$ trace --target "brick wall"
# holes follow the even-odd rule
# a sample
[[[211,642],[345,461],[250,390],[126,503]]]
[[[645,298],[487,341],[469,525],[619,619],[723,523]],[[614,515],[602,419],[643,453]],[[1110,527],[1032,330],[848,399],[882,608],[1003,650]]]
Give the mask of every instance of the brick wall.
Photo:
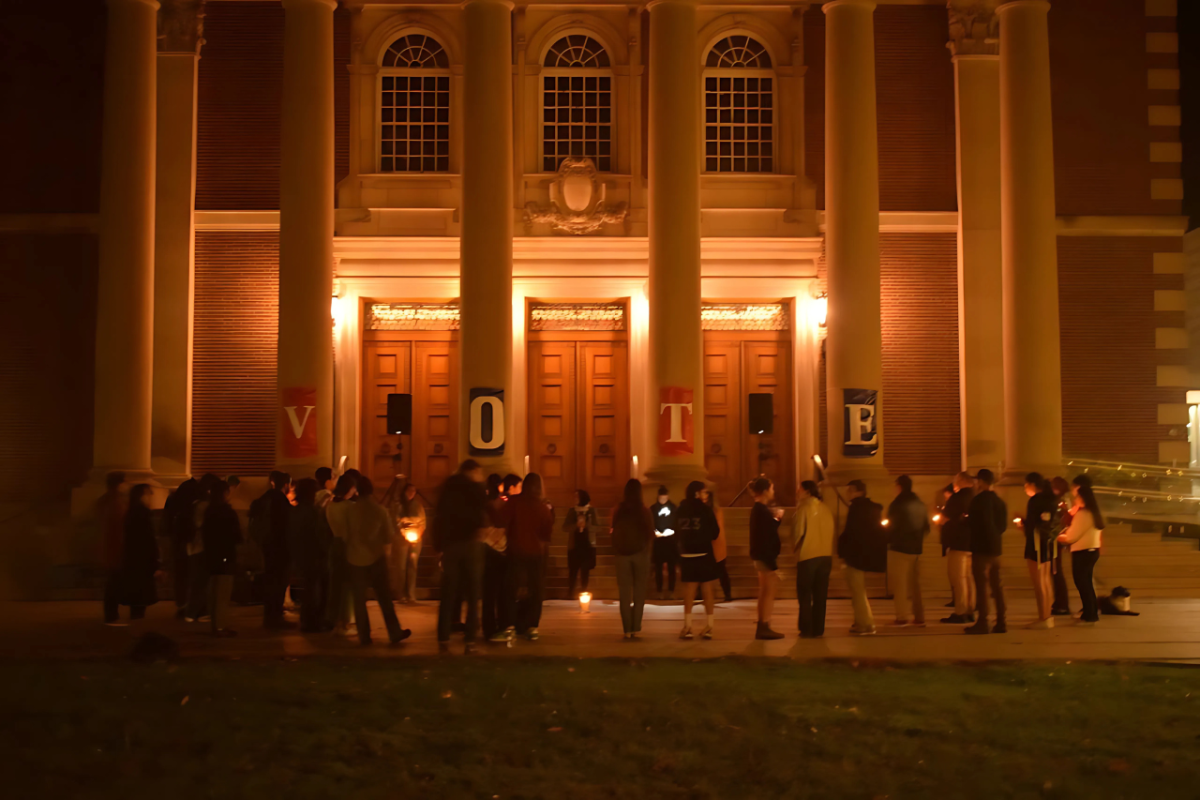
[[[226,232],[198,231],[196,237],[195,294],[193,372],[192,470],[196,475],[210,470],[218,474],[265,475],[274,468],[275,450],[278,277],[278,234],[274,232]]]
[[[92,458],[95,305],[98,252],[96,237],[91,234],[36,234],[0,233],[0,263],[5,267],[4,290],[0,292],[0,338],[4,343],[4,357],[0,361],[0,499],[65,497],[70,488],[86,479]]]
[[[960,436],[957,271],[956,234],[917,234],[885,234],[881,236],[881,300],[883,347],[883,385],[882,412],[885,466],[892,472],[925,475],[946,475],[958,471],[961,459]]]
[[[99,207],[100,158],[103,94],[103,71],[106,12],[104,4],[93,0],[64,0],[52,3],[13,2],[0,3],[0,106],[5,112],[5,121],[0,126],[0,173],[8,190],[0,193],[0,213],[96,213]]]
[[[1062,364],[1063,438],[1064,455],[1157,464],[1159,440],[1168,440],[1171,426],[1158,424],[1159,403],[1184,403],[1183,389],[1157,386],[1158,366],[1180,363],[1180,352],[1156,348],[1156,327],[1184,327],[1183,311],[1155,311],[1155,290],[1183,290],[1182,274],[1155,274],[1155,252],[1180,252],[1179,239],[1060,237],[1058,241]],[[1186,430],[1179,424],[1176,438],[1186,438]]]

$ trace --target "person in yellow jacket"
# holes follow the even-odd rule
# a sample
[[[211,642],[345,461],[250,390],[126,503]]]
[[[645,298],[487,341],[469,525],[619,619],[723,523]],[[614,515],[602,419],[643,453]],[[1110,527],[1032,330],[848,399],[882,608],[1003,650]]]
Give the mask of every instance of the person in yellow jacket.
[[[835,525],[832,513],[824,503],[817,484],[812,481],[803,481],[800,488],[798,508],[795,516],[793,552],[797,560],[796,589],[799,609],[798,626],[801,638],[817,638],[824,635],[827,596],[835,543]]]

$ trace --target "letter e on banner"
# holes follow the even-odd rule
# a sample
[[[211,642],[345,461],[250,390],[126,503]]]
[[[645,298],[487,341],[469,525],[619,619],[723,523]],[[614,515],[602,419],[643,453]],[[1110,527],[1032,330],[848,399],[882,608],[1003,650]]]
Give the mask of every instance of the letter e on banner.
[[[281,390],[281,432],[284,457],[291,459],[316,456],[318,452],[316,401],[317,392],[315,388],[303,387],[292,387]]]
[[[469,454],[473,456],[489,456],[500,455],[504,453],[506,438],[503,390],[483,388],[471,388],[469,394]]]
[[[844,434],[843,455],[847,457],[865,458],[873,456],[878,452],[879,444],[876,421],[877,415],[877,391],[864,389],[844,389]]]
[[[691,455],[694,451],[693,390],[679,387],[662,387],[660,391],[660,401],[658,425],[658,445],[660,455]]]

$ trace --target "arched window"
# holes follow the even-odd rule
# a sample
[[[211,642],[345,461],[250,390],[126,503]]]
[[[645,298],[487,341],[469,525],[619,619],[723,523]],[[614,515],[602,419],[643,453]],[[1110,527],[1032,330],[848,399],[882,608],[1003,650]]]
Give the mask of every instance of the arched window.
[[[609,56],[601,44],[586,35],[576,34],[560,38],[547,52],[543,65],[543,171],[555,172],[566,157],[587,157],[592,159],[598,172],[609,172],[612,166],[612,75]]]
[[[407,34],[394,41],[383,56],[380,74],[380,172],[448,172],[450,141],[450,83],[449,60],[444,48],[433,38],[423,34]]]
[[[774,171],[773,148],[773,91],[774,75],[769,54],[761,43],[746,35],[732,35],[717,42],[707,55],[704,85],[705,137],[705,168],[706,172],[761,173]]]

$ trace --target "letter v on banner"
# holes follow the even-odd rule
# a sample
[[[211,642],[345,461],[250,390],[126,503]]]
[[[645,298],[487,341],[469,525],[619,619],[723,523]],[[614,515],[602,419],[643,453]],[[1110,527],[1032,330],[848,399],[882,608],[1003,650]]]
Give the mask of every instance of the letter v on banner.
[[[658,446],[660,455],[691,455],[694,451],[694,423],[693,419],[694,399],[693,390],[679,387],[662,387],[660,391],[660,400],[658,426]]]
[[[289,459],[315,457],[318,453],[316,401],[317,389],[305,387],[283,388],[281,395],[281,432],[284,457]]]

